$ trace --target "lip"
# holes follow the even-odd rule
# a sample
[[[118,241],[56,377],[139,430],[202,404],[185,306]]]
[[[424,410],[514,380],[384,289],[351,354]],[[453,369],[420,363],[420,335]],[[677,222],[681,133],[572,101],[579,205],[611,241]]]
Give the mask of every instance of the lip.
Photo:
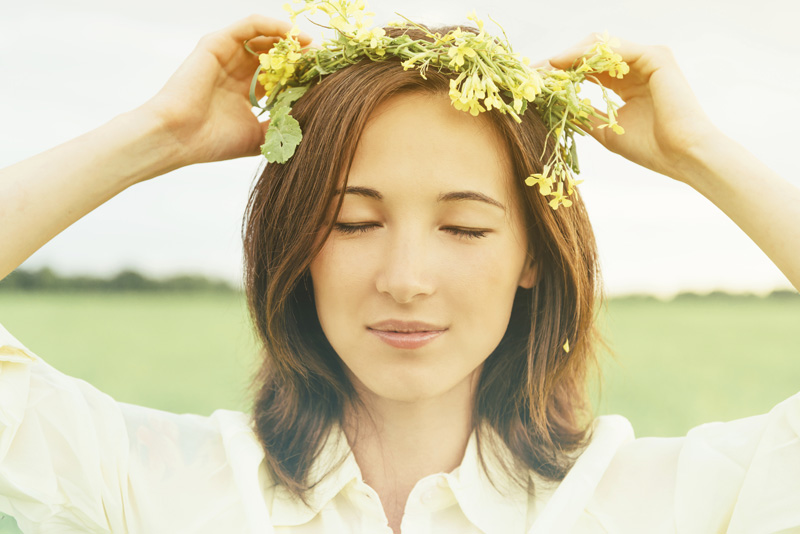
[[[394,347],[404,349],[415,349],[423,346],[432,341],[436,338],[443,334],[446,330],[430,331],[422,331],[405,333],[375,330],[370,328],[369,331],[386,343]]]
[[[379,322],[367,327],[370,332],[386,343],[394,347],[404,349],[415,349],[423,346],[432,341],[444,333],[448,328],[441,326],[419,321],[405,321],[392,319]]]
[[[420,321],[407,321],[396,319],[388,319],[368,326],[369,329],[374,330],[405,333],[410,332],[425,332],[442,331],[447,329],[446,327]]]

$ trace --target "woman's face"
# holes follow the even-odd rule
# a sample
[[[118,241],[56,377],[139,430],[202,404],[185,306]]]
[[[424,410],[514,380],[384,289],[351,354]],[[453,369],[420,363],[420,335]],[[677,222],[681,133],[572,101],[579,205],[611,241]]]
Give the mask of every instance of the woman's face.
[[[391,400],[408,402],[440,396],[458,387],[469,391],[485,360],[496,347],[506,331],[517,286],[532,287],[534,275],[526,256],[526,238],[520,217],[510,196],[512,169],[505,149],[488,120],[452,108],[447,95],[413,94],[395,96],[376,109],[361,137],[348,178],[347,190],[335,228],[310,267],[317,311],[324,334],[346,366],[346,371],[358,392]],[[430,324],[411,328],[439,332],[410,334],[385,334],[380,331],[404,329],[402,325],[378,324],[387,320],[418,321]]]

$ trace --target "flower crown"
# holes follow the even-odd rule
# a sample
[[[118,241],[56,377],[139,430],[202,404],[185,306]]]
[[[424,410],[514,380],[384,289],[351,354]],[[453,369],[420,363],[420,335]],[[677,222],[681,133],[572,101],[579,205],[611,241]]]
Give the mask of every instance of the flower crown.
[[[393,27],[422,30],[431,41],[413,39],[405,33],[390,38],[381,27],[368,28],[374,13],[367,13],[364,0],[293,0],[301,5],[296,10],[288,3],[283,6],[290,15],[294,27],[266,53],[258,54],[260,64],[251,82],[250,99],[252,105],[270,113],[270,122],[261,151],[270,163],[286,163],[303,137],[299,124],[289,113],[292,105],[311,85],[327,75],[367,58],[380,62],[388,56],[400,57],[404,70],[416,68],[424,79],[429,68],[456,76],[450,80],[450,96],[453,106],[474,116],[493,109],[512,116],[518,123],[530,104],[541,117],[556,145],[541,173],[532,174],[524,181],[529,186],[538,185],[541,195],[552,197],[548,204],[555,210],[561,205],[569,208],[574,186],[582,182],[574,179],[579,170],[574,134],[585,135],[580,127],[591,128],[590,116],[595,117],[617,134],[625,133],[616,120],[617,104],[610,99],[605,88],[599,82],[607,109],[607,116],[599,115],[588,98],[579,99],[580,83],[598,73],[605,72],[618,79],[629,72],[629,66],[612,50],[608,35],[598,36],[598,40],[572,68],[565,70],[530,67],[528,59],[514,53],[503,28],[503,40],[490,36],[473,10],[467,18],[477,25],[477,33],[458,28],[442,35],[408,19],[388,24]],[[320,48],[303,50],[296,37],[301,31],[296,25],[296,17],[303,12],[313,16],[319,10],[330,17],[328,28],[336,31],[335,38],[324,41]],[[264,87],[267,99],[262,107],[255,95],[256,82]]]

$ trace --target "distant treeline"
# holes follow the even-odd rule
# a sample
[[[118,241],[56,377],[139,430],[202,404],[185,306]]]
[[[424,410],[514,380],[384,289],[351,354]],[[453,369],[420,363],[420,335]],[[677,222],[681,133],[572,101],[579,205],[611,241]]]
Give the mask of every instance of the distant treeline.
[[[761,295],[750,292],[733,293],[717,290],[708,293],[686,292],[681,292],[672,297],[673,300],[712,299],[724,300],[735,299],[761,299],[765,298],[774,299],[796,299],[800,300],[800,293],[793,289],[776,289],[765,295]],[[627,295],[618,295],[610,298],[617,300],[656,300],[657,297],[645,294],[629,294]]]
[[[162,279],[151,278],[133,270],[124,270],[109,278],[103,278],[83,275],[79,276],[62,276],[48,267],[37,270],[16,269],[0,282],[0,291],[37,291],[70,292],[87,291],[110,292],[137,291],[193,291],[234,292],[240,290],[225,281],[211,279],[201,275],[179,275]],[[709,293],[683,292],[676,294],[673,299],[753,299],[770,298],[789,299],[800,298],[800,293],[792,289],[777,289],[764,296],[753,293],[731,293],[717,290]],[[610,297],[615,300],[657,300],[655,296],[644,294],[629,294]]]
[[[37,270],[17,269],[0,281],[0,291],[82,292],[86,291],[109,292],[142,291],[152,292],[171,291],[188,291],[233,292],[238,290],[225,281],[211,279],[201,275],[179,275],[161,279],[150,278],[134,270],[124,270],[109,278],[103,278],[83,275],[77,276],[62,276],[48,267]]]

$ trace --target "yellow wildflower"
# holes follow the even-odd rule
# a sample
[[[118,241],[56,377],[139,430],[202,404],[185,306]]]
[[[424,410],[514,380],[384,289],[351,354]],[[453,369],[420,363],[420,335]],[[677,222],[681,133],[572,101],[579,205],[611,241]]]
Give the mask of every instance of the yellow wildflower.
[[[542,173],[531,174],[525,181],[526,185],[531,186],[538,185],[540,194],[544,196],[550,195],[552,189],[553,179],[550,175],[550,165],[545,165]]]
[[[559,182],[556,191],[549,194],[554,198],[549,202],[550,207],[555,210],[561,205],[568,207],[572,205],[572,201],[567,198],[563,193],[563,182]]]
[[[465,64],[465,57],[474,58],[477,54],[475,50],[469,47],[468,43],[463,43],[456,47],[451,47],[448,51],[448,55],[451,59],[449,66],[452,68],[457,65],[459,68]]]
[[[351,23],[346,19],[340,15],[335,15],[330,21],[331,26],[343,34],[348,34],[352,33],[356,30],[356,26]]]
[[[484,22],[480,19],[478,17],[474,9],[467,17],[468,20],[475,22],[478,27],[479,31],[479,35],[477,37],[478,40],[483,40],[485,33],[484,26]]]
[[[346,12],[350,17],[360,11],[364,11],[366,5],[364,0],[356,0],[356,1],[347,5]]]
[[[616,134],[621,135],[625,133],[624,128],[615,121],[611,122],[602,124],[597,127],[600,128],[612,128],[610,129],[616,133]]]
[[[357,32],[354,39],[350,41],[352,44],[361,43],[369,43],[369,47],[376,50],[380,56],[386,51],[379,47],[381,40],[386,34],[384,28],[375,28],[368,30],[361,28]]]
[[[427,33],[431,41],[418,41],[409,47],[409,37],[404,31],[397,37],[388,37],[382,27],[371,28],[372,13],[366,12],[366,0],[293,0],[295,7],[288,3],[282,7],[291,15],[292,27],[267,53],[259,55],[258,80],[270,98],[266,112],[277,106],[285,112],[302,93],[322,75],[332,73],[364,58],[397,54],[404,69],[417,68],[424,79],[427,68],[459,76],[450,82],[449,96],[453,106],[474,116],[491,109],[510,115],[519,123],[524,110],[533,109],[543,120],[554,142],[554,149],[542,173],[532,174],[525,181],[528,186],[538,185],[540,194],[552,198],[547,202],[553,209],[573,204],[568,197],[579,182],[574,180],[570,171],[578,173],[574,139],[575,128],[564,128],[567,123],[590,125],[589,118],[597,115],[590,101],[579,97],[580,84],[587,76],[604,72],[619,79],[631,70],[612,48],[619,45],[605,33],[569,70],[530,68],[529,59],[514,52],[507,40],[487,35],[484,23],[473,10],[467,17],[478,29],[467,31],[457,28],[443,35]],[[293,23],[300,13],[314,14],[318,11],[327,14],[330,20],[327,26],[336,29],[335,37],[316,49],[302,53],[297,38],[301,30]],[[616,105],[601,86],[608,110],[605,118],[600,118],[600,127],[607,127],[617,134],[625,133],[616,120]],[[388,24],[401,28],[425,28],[409,19]],[[255,95],[251,90],[250,101],[255,102]]]
[[[436,40],[434,44],[437,45],[441,45],[449,42],[455,40],[453,33],[448,33],[443,36],[438,33],[435,33],[434,36]]]
[[[454,102],[454,107],[459,110],[467,111],[473,116],[478,116],[480,112],[484,112],[487,110],[476,100],[470,100],[469,102],[465,103],[461,100]]]

